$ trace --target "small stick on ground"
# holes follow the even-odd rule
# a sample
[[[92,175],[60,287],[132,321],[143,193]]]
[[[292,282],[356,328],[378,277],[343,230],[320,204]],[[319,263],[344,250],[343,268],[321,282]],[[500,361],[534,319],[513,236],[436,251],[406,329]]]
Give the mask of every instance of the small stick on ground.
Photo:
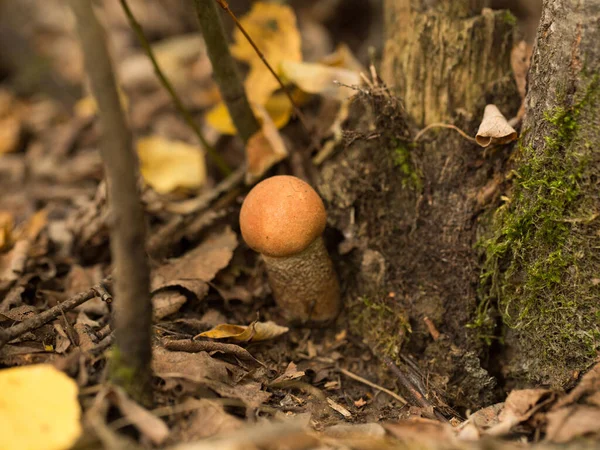
[[[211,160],[212,160],[223,175],[226,176],[230,174],[231,170],[225,161],[208,142],[187,108],[186,108],[170,82],[163,72],[158,64],[151,46],[147,39],[141,26],[133,14],[126,0],[120,0],[123,9],[127,17],[131,27],[137,36],[138,40],[149,58],[153,66],[156,75],[163,86],[168,92],[171,97],[176,108],[202,144]]]
[[[101,154],[106,173],[111,211],[111,225],[110,244],[115,276],[115,342],[110,363],[110,376],[112,382],[123,387],[134,400],[146,405],[152,403],[151,374],[151,341],[152,307],[149,291],[149,268],[145,250],[145,217],[137,187],[138,167],[133,147],[133,140],[120,103],[114,74],[105,38],[105,34],[93,11],[91,0],[71,0],[70,5],[76,19],[77,29],[82,44],[85,65],[93,94],[97,103],[102,130]]]
[[[235,62],[230,52],[226,36],[217,5],[214,0],[194,0],[197,15],[202,33],[206,43],[208,53],[213,69],[213,75],[217,83],[236,129],[245,144],[261,128],[251,108],[240,76]]]
[[[395,393],[394,392],[376,384],[349,371],[341,368],[337,370],[341,373],[354,380],[369,386],[373,388],[383,392],[389,395],[400,402],[403,406],[409,403],[401,396]]]
[[[183,339],[181,340],[164,340],[163,343],[164,347],[168,350],[195,353],[204,351],[207,352],[220,352],[232,355],[243,361],[251,363],[255,366],[263,366],[265,365],[255,358],[246,350],[238,345],[208,341],[196,341]]]
[[[429,130],[435,128],[444,128],[451,129],[456,131],[463,137],[469,141],[473,143],[477,143],[476,139],[470,136],[465,132],[456,126],[451,124],[441,123],[433,123],[428,125],[417,133],[412,142],[416,142]]]
[[[0,330],[0,348],[10,341],[28,332],[32,331],[61,316],[64,312],[69,311],[89,300],[97,296],[97,289],[100,289],[101,283],[86,290],[45,311],[10,328]],[[109,281],[104,279],[103,284]]]

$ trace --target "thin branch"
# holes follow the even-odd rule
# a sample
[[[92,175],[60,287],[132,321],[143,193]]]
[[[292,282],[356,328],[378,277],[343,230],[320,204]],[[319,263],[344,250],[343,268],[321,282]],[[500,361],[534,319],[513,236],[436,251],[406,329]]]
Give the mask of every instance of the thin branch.
[[[376,384],[349,371],[341,368],[337,370],[341,373],[354,380],[369,386],[373,388],[383,392],[389,395],[400,402],[403,406],[409,403],[401,396],[386,388]]]
[[[202,33],[206,43],[208,55],[211,61],[213,69],[213,75],[219,87],[230,115],[239,135],[246,144],[251,137],[260,130],[260,126],[251,108],[236,64],[230,52],[226,36],[218,9],[214,0],[194,0],[197,15]]]
[[[97,296],[98,290],[104,288],[104,284],[109,282],[109,278],[105,280],[97,285],[86,290],[29,319],[25,320],[10,328],[0,330],[0,348],[12,340],[28,332],[32,331],[61,316],[64,312],[69,311],[91,299]]]
[[[456,131],[463,137],[469,141],[473,143],[478,143],[475,139],[459,128],[454,125],[450,124],[442,123],[435,123],[428,125],[424,128],[418,132],[413,141],[416,142],[429,130],[433,128],[445,128],[452,129]]]
[[[146,221],[137,186],[138,170],[131,132],[128,127],[119,99],[115,77],[103,30],[94,13],[91,0],[70,0],[70,6],[74,13],[83,51],[85,65],[91,88],[97,104],[102,131],[100,150],[106,173],[111,215],[110,245],[115,277],[115,342],[110,363],[110,375],[112,382],[123,387],[132,398],[143,404],[150,404],[152,400],[151,377],[151,341],[152,307],[149,291],[149,267],[145,251],[145,233]]]
[[[141,45],[152,63],[155,73],[163,86],[169,93],[177,109],[204,147],[207,153],[223,175],[226,176],[232,171],[223,158],[218,153],[208,142],[189,111],[184,105],[174,88],[159,66],[151,46],[147,39],[141,26],[133,14],[126,0],[120,0],[123,9],[128,19],[130,25],[137,37]]]
[[[287,86],[285,85],[269,63],[264,55],[243,27],[243,26],[229,7],[228,3],[224,0],[216,0],[224,11],[231,17],[235,24],[253,48],[256,53],[268,69],[278,82],[293,106],[295,114],[299,119],[306,132],[310,134],[309,129],[303,114],[295,102]]]

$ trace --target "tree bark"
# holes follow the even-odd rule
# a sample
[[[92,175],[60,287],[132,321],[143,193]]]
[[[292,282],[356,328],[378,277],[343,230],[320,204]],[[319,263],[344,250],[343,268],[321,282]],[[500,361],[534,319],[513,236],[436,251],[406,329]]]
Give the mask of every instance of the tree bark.
[[[110,377],[113,382],[120,385],[137,401],[147,405],[152,404],[151,367],[151,341],[152,307],[149,291],[149,267],[145,251],[145,214],[137,191],[138,168],[131,135],[119,99],[116,82],[103,30],[94,13],[91,0],[71,0],[70,5],[75,16],[85,58],[85,65],[94,97],[98,105],[98,111],[102,127],[102,139],[100,150],[106,173],[111,211],[111,254],[114,266],[115,290],[115,343],[112,353]]]
[[[545,1],[530,74],[527,113],[518,144],[483,150],[447,128],[429,131],[417,144],[413,140],[417,129],[436,122],[452,123],[474,136],[485,105],[493,102],[509,118],[516,114],[521,102],[510,65],[515,19],[510,13],[482,8],[482,2],[472,1],[386,0],[386,43],[382,74],[396,97],[377,87],[358,94],[353,104],[346,148],[321,168],[319,188],[328,205],[330,224],[341,230],[345,239],[340,245],[342,279],[354,281],[344,285],[350,328],[376,350],[402,363],[402,355],[412,354],[427,377],[427,384],[446,394],[444,400],[455,406],[473,408],[504,398],[503,388],[544,383],[564,387],[592,362],[600,341],[600,310],[597,300],[600,289],[600,202],[598,191],[600,160],[599,94],[600,4],[592,1],[565,0]]]
[[[504,374],[508,379],[523,384],[548,384],[558,387],[566,387],[575,381],[577,374],[590,366],[600,347],[600,252],[600,199],[599,195],[600,145],[600,3],[596,1],[566,0],[546,0],[544,4],[528,79],[529,84],[522,141],[516,159],[512,188],[506,194],[511,200],[496,212],[485,247],[487,259],[484,266],[490,302],[497,304],[505,327]]]

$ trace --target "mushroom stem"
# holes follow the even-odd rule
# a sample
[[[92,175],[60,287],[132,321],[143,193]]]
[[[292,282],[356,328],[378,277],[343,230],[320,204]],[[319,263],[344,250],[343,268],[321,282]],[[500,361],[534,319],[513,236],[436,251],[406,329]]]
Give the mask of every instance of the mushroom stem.
[[[304,323],[323,323],[333,320],[338,314],[341,306],[339,281],[333,268],[333,264],[325,247],[322,237],[318,236],[306,249],[299,253],[291,256],[280,257],[262,256],[266,266],[270,285],[277,303],[290,321]]]

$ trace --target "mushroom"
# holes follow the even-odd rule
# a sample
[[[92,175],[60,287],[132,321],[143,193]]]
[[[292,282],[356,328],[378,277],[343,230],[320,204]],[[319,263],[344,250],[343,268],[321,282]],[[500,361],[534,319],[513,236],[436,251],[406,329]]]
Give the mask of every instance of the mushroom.
[[[339,312],[341,304],[339,283],[331,260],[323,242],[322,235],[326,225],[326,211],[321,198],[309,184],[293,176],[274,176],[259,183],[251,190],[245,199],[240,212],[240,225],[243,238],[249,247],[261,254],[266,266],[268,277],[276,302],[282,309],[284,314],[291,322],[317,325],[325,323],[335,318]]]

